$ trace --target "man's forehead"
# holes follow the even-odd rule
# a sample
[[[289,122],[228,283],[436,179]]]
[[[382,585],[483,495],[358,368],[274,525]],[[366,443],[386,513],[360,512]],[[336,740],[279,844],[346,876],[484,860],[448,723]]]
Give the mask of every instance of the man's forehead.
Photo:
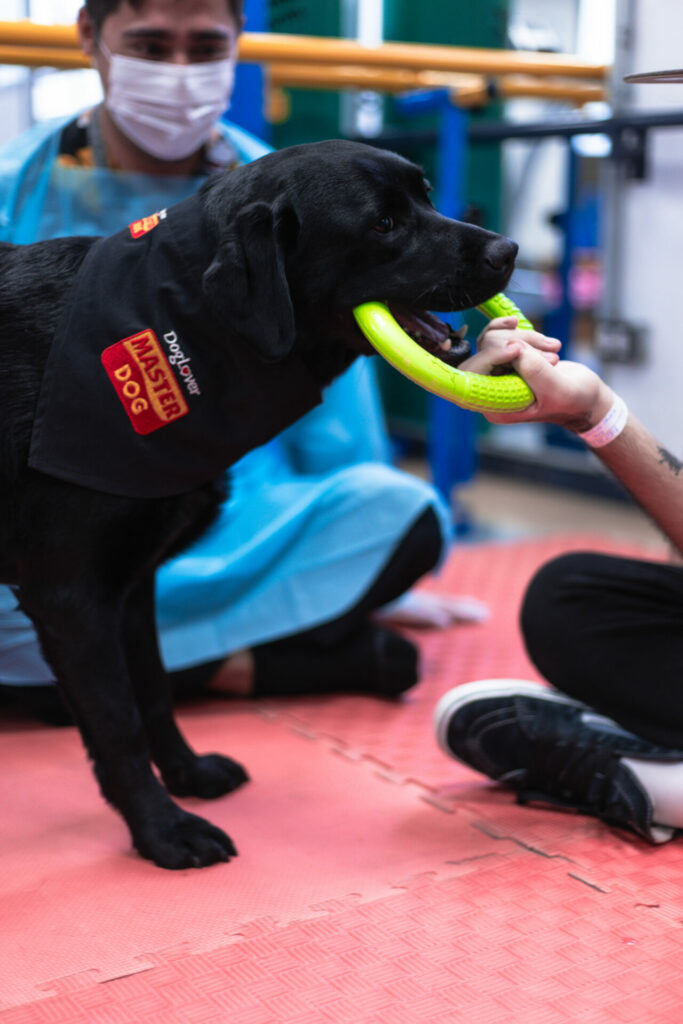
[[[216,28],[235,29],[235,21],[229,0],[145,0],[136,7],[124,0],[107,21],[117,22],[122,31],[142,32],[146,29],[152,29],[169,34],[179,31],[183,25],[196,26],[196,30]]]
[[[176,23],[170,25],[142,23],[136,23],[121,29],[121,36],[125,39],[168,39],[183,36],[205,39],[224,39],[232,37],[235,33],[230,26],[216,25],[206,26],[184,25]]]

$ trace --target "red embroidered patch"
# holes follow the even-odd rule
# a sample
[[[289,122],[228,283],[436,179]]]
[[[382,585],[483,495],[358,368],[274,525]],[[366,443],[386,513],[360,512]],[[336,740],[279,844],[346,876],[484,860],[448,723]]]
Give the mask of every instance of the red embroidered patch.
[[[160,216],[158,213],[154,213],[139,220],[135,221],[129,225],[130,232],[133,238],[137,238],[152,230],[160,222]]]
[[[166,356],[154,332],[149,328],[110,346],[102,352],[101,361],[137,434],[148,434],[186,415],[189,411],[187,403]]]

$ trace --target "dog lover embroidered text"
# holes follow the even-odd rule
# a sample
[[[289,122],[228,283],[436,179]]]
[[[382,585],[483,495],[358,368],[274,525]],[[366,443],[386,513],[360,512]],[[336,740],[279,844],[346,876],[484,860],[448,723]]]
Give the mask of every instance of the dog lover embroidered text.
[[[170,351],[169,362],[173,365],[177,366],[187,390],[189,394],[200,395],[201,393],[199,387],[191,369],[190,360],[185,354],[179,344],[177,335],[175,331],[171,331],[163,335],[163,339]]]

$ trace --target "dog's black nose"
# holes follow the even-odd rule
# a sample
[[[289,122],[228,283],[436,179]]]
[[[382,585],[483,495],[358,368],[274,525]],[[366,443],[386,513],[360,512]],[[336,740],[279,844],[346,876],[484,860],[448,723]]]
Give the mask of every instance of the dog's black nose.
[[[507,269],[511,269],[518,251],[518,245],[510,239],[502,237],[490,243],[487,247],[484,257],[485,261],[497,271],[502,271]]]

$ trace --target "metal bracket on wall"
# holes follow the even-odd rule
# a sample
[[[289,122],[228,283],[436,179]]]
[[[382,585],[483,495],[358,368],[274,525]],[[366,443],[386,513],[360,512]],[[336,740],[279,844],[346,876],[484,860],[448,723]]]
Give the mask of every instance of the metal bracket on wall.
[[[683,110],[619,113],[609,118],[594,120],[579,118],[569,118],[563,121],[555,121],[518,124],[506,122],[471,123],[468,134],[470,141],[502,141],[508,139],[534,139],[556,137],[571,138],[578,135],[597,134],[607,135],[612,141],[612,159],[623,166],[626,177],[632,180],[646,180],[648,168],[647,158],[649,133],[654,130],[683,127]]]
[[[545,122],[521,123],[502,121],[470,122],[467,128],[467,138],[470,143],[498,141],[513,139],[571,138],[575,136],[591,134],[607,135],[612,140],[612,159],[625,165],[626,177],[635,180],[646,180],[648,168],[647,158],[649,133],[653,130],[683,127],[683,110],[621,114],[608,118],[592,120],[577,117]],[[436,130],[424,129],[414,133],[403,131],[386,131],[374,138],[361,140],[371,144],[387,148],[396,147],[409,141],[436,142],[439,136]]]
[[[632,126],[626,125],[615,131],[612,140],[612,158],[623,164],[625,180],[638,180],[642,181],[647,178],[648,166],[647,162],[649,131],[647,126]]]
[[[596,353],[604,363],[627,365],[641,364],[645,361],[647,352],[647,330],[644,326],[632,324],[620,319],[609,318],[598,322],[595,341]]]

